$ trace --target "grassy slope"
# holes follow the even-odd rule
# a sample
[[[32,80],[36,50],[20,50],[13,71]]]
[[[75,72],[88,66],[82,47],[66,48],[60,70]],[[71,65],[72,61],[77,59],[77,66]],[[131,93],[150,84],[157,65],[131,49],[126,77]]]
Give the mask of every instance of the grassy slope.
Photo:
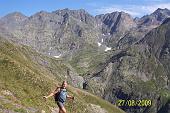
[[[53,68],[57,67],[57,72],[53,72],[56,76],[65,73],[63,68],[65,68],[65,66],[57,61],[53,59],[46,58],[45,56],[41,56],[37,53],[26,47],[21,48],[2,39],[0,39],[0,98],[0,113],[4,110],[9,110],[17,112],[21,112],[23,113],[30,108],[35,109],[36,112],[40,112],[41,110],[45,110],[46,112],[50,112],[50,107],[54,107],[56,106],[52,98],[48,100],[45,102],[42,98],[43,95],[47,95],[59,82],[61,82],[62,77],[57,77],[57,80],[52,74],[48,73],[50,72],[46,69],[50,67],[48,65]],[[71,101],[66,104],[67,110],[68,108],[68,113],[75,112],[79,113],[88,112],[88,111],[84,109],[87,108],[88,103],[92,103],[98,105],[99,105],[109,111],[109,113],[122,113],[124,112],[109,103],[101,99],[100,98],[85,92],[78,89],[76,89],[70,86],[68,90],[69,90],[70,94],[75,96],[76,97],[75,102],[73,105]],[[44,66],[41,66],[36,63],[32,59],[31,55],[34,55],[34,58],[40,56],[40,60],[45,59],[48,63],[48,64],[44,69]],[[13,94],[11,95],[3,93],[3,92],[7,90],[9,91]]]

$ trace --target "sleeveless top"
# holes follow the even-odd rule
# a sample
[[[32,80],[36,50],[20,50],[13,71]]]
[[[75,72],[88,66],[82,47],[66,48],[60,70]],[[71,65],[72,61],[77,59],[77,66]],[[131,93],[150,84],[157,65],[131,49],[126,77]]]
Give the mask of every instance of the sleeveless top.
[[[60,91],[57,93],[55,97],[55,101],[58,101],[64,103],[66,100],[67,94],[67,90],[65,89],[60,88]]]

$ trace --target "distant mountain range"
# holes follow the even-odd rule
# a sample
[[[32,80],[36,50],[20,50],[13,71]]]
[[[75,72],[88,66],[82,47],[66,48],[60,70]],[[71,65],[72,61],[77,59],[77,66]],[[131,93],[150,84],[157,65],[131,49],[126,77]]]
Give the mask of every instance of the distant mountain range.
[[[98,15],[94,17],[84,10],[83,9],[77,10],[64,9],[50,12],[41,11],[29,17],[26,16],[18,12],[11,13],[1,18],[0,19],[0,36],[4,37],[8,40],[20,45],[26,45],[43,54],[57,59],[61,58],[65,60],[65,63],[69,64],[69,69],[75,70],[71,74],[73,78],[69,80],[72,85],[75,84],[71,81],[78,76],[84,80],[87,84],[87,89],[97,95],[114,104],[120,99],[131,100],[138,100],[143,99],[152,100],[152,107],[132,107],[124,106],[120,107],[128,113],[169,113],[170,97],[170,82],[169,84],[170,73],[170,9],[161,9],[159,8],[150,15],[146,15],[140,18],[134,18],[130,15],[124,12],[113,12],[111,13]],[[56,73],[54,69],[52,73]],[[81,86],[83,83],[81,80]]]
[[[116,47],[117,45],[117,41],[120,41],[119,45],[122,45],[123,41],[127,41],[126,37],[131,37],[129,36],[136,37],[132,40],[136,41],[150,30],[160,25],[162,21],[166,18],[170,16],[170,11],[167,9],[158,9],[151,14],[138,19],[134,19],[128,14],[124,12],[113,12],[113,13],[97,15],[96,17],[91,16],[89,13],[82,9],[76,10],[62,9],[64,10],[59,10],[49,13],[50,12],[41,11],[29,17],[26,16],[18,12],[11,13],[5,16],[0,19],[0,31],[1,35],[5,36],[9,36],[13,41],[31,46],[40,52],[54,56],[61,54],[63,55],[67,54],[70,50],[74,50],[85,47],[86,45],[97,46],[97,42],[101,41],[103,38],[103,44],[107,46]],[[131,41],[128,43],[132,43]]]

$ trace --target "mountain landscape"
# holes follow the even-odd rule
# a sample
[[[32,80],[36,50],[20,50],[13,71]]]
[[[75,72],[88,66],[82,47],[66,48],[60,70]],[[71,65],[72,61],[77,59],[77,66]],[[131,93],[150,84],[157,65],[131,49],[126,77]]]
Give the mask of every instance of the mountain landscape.
[[[123,12],[115,12],[93,16],[91,15],[83,9],[77,10],[64,9],[51,12],[41,11],[33,15],[28,17],[19,12],[14,12],[0,18],[0,51],[1,59],[0,63],[1,67],[0,80],[1,85],[0,86],[1,91],[0,94],[0,112],[28,112],[32,113],[37,112],[55,112],[55,104],[52,99],[46,102],[42,99],[42,95],[49,93],[57,84],[62,82],[62,80],[67,80],[71,86],[68,87],[71,94],[76,96],[76,105],[70,102],[65,106],[69,109],[69,113],[123,113],[124,111],[128,113],[170,113],[170,82],[169,84],[170,75],[170,10],[159,8],[149,15],[146,15],[140,18],[133,18],[130,14]],[[152,100],[152,105],[147,107],[133,106],[124,105],[120,106],[116,105],[119,100]]]
[[[3,113],[54,113],[58,112],[58,107],[57,109],[56,104],[52,98],[46,101],[42,97],[48,94],[55,89],[55,87],[59,85],[62,81],[67,76],[66,71],[69,68],[63,60],[58,60],[45,56],[26,46],[17,45],[4,39],[5,38],[0,38],[0,71],[1,69],[0,78],[0,112]],[[67,102],[66,107],[69,113],[91,113],[95,112],[102,113],[124,113],[124,112],[108,102],[99,97],[93,95],[89,93],[73,87],[68,86],[69,94],[74,96],[76,100]]]

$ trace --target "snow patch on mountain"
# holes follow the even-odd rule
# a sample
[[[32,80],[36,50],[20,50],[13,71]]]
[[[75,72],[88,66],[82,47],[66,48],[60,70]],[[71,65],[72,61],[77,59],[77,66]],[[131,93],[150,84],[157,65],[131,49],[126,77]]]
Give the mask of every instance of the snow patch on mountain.
[[[107,51],[111,50],[111,47],[106,47],[105,51]]]
[[[56,58],[60,58],[61,56],[61,54],[57,56],[53,56]]]
[[[101,46],[102,45],[99,41],[98,44],[98,46]]]

